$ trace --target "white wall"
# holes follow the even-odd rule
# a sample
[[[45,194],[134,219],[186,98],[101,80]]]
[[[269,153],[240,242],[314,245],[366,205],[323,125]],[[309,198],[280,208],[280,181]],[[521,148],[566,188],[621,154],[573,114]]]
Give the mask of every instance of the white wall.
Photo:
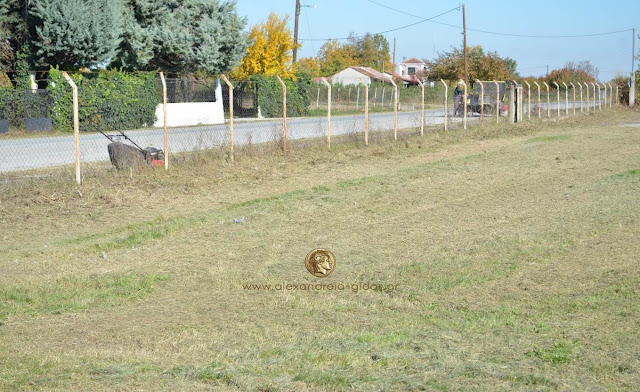
[[[220,80],[216,80],[215,102],[170,103],[167,104],[167,126],[171,127],[197,125],[224,124],[224,110]],[[156,122],[152,125],[155,127],[164,127],[164,121],[163,104],[159,104],[156,109]]]
[[[344,85],[359,85],[361,80],[368,85],[372,84],[370,78],[351,68],[348,68],[339,72],[332,77],[332,83],[341,83]]]

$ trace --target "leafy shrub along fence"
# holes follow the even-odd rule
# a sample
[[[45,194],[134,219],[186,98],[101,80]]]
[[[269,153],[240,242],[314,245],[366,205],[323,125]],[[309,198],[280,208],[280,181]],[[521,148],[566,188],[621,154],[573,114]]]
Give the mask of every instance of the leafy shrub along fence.
[[[155,111],[158,104],[161,100],[157,87],[157,74],[150,72],[143,72],[133,74],[110,70],[103,70],[90,73],[76,73],[70,75],[78,87],[79,103],[79,119],[81,131],[105,131],[123,129],[134,129],[152,125],[155,120]],[[52,68],[49,74],[49,89],[53,102],[52,117],[54,128],[60,131],[72,131],[73,124],[72,90],[62,75],[62,71]]]
[[[278,81],[275,77],[255,76],[250,79],[255,86],[258,98],[258,104],[264,117],[282,117],[282,88]],[[297,117],[307,115],[310,103],[310,97],[311,81],[308,77],[300,76],[295,81],[289,80],[283,80],[287,89],[287,116]]]

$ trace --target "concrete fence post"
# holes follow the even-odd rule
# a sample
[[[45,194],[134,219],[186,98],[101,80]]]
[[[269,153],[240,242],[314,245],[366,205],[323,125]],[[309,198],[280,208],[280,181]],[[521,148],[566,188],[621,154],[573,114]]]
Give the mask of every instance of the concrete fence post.
[[[618,105],[619,101],[619,86],[616,85],[616,93],[615,104]]]
[[[609,107],[612,108],[613,106],[613,89],[611,85],[612,84],[608,84],[610,93],[609,97]]]
[[[534,83],[537,87],[537,100],[538,114],[538,118],[541,118],[541,88],[537,81],[534,81]]]
[[[554,81],[553,83],[556,87],[557,91],[557,116],[560,117],[560,87],[557,82]]]
[[[420,127],[420,135],[424,137],[424,132],[425,112],[425,94],[424,85],[422,81],[418,79],[417,81],[421,88],[421,105],[420,110],[421,114]]]
[[[391,82],[392,86],[393,84],[394,90],[394,141],[397,141],[397,137],[398,125],[397,121],[398,107],[398,88],[396,84],[392,79]]]
[[[364,121],[364,138],[365,146],[368,146],[369,120],[369,111],[368,96],[369,86],[361,79],[360,78],[360,82],[364,87],[365,91],[364,96],[365,94],[365,100]]]
[[[528,81],[524,81],[525,84],[526,82],[527,87],[527,91],[528,97],[527,104],[528,120],[531,120],[531,86]]]
[[[286,86],[280,77],[281,76],[275,75],[282,88],[283,100],[283,106],[282,110],[283,116],[283,150],[286,155],[287,152],[287,115],[287,105],[286,101],[287,95],[286,90]]]
[[[581,83],[579,82],[577,82],[577,83],[580,88],[580,111],[583,112],[583,87]]]
[[[515,106],[515,86],[513,85],[509,85],[509,121],[510,123],[514,123],[516,118],[516,110],[517,110]]]
[[[463,100],[464,98],[463,107],[463,129],[466,130],[467,128],[467,96],[468,98],[467,89],[467,85],[465,81],[461,79],[460,78],[460,83],[462,83],[464,87],[464,93]]]
[[[586,88],[586,112],[589,112],[590,110],[589,87],[589,85],[586,81],[584,84]]]
[[[78,91],[77,86],[67,72],[63,72],[63,76],[71,87],[72,88],[73,108],[73,123],[74,133],[75,155],[75,171],[76,181],[77,185],[81,185],[80,155],[79,134],[79,119],[78,96]]]
[[[576,110],[575,111],[576,100],[576,95],[575,86],[573,83],[573,82],[568,83],[572,86],[573,95],[573,99],[572,104],[573,113],[575,116]]]
[[[567,116],[569,115],[568,100],[568,86],[564,81],[563,84],[565,88],[565,115]]]
[[[327,106],[327,147],[330,151],[331,143],[331,116],[332,90],[331,83],[330,85],[324,77],[322,79],[323,84],[327,87],[328,91]]]
[[[602,111],[602,89],[599,83],[596,83],[596,84],[598,88],[598,106],[600,111]],[[604,93],[606,94],[606,92]],[[606,99],[606,95],[605,96]]]
[[[499,84],[496,80],[493,81],[496,87],[496,123],[499,123],[499,114],[501,107],[501,102],[499,96],[500,96],[499,89]]]
[[[545,82],[542,83],[545,85],[547,94],[547,117],[549,117],[551,116],[550,111],[551,110],[550,105],[550,94],[549,85]]]
[[[444,130],[447,131],[448,103],[448,87],[444,80],[440,79],[441,83],[443,84],[445,89],[444,100]]]
[[[480,94],[480,122],[482,127],[484,127],[484,86],[482,82],[478,81],[477,83],[479,84],[481,89]]]
[[[229,90],[229,140],[230,140],[229,144],[230,158],[233,163],[234,160],[234,138],[233,115],[234,117],[233,106],[234,102],[233,97],[233,86],[226,76],[223,74],[220,76],[227,86]]]
[[[169,161],[168,132],[168,126],[167,122],[168,118],[167,90],[166,82],[163,71],[159,73],[162,84],[163,98],[163,117],[164,139],[164,166],[165,170],[168,170]]]
[[[596,109],[597,104],[596,97],[596,86],[594,82],[591,82],[591,84],[593,87],[593,97],[594,107],[594,111],[596,111],[597,107]]]

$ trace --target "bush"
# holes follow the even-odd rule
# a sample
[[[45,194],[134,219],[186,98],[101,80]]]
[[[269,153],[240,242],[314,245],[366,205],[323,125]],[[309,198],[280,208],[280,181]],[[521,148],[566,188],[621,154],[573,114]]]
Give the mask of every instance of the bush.
[[[85,131],[134,129],[152,125],[155,121],[155,111],[160,100],[155,73],[145,72],[132,74],[113,70],[102,70],[97,72],[87,73],[78,73],[70,75],[78,87],[79,103],[79,114],[80,130]],[[60,131],[71,131],[73,127],[73,111],[72,90],[58,69],[52,68],[49,74],[49,89],[53,102],[52,120],[55,128]]]
[[[282,117],[282,88],[276,77],[256,76],[251,77],[251,82],[255,85],[258,98],[258,106],[260,107],[262,115],[266,117]],[[296,81],[288,80],[283,80],[287,88],[287,117],[304,116],[308,114],[309,107],[311,100],[310,94],[311,82],[310,78],[306,76],[299,76]]]
[[[11,126],[18,127],[24,127],[24,113],[23,94],[23,90],[20,90],[12,88],[6,88],[2,87],[0,90],[0,119],[7,120]]]

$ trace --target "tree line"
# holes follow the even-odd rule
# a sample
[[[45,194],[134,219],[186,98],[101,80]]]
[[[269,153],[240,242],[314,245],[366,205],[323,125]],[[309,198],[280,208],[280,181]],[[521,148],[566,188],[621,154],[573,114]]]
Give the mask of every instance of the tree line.
[[[0,70],[14,73],[47,70],[52,66],[67,70],[105,66],[131,71],[162,70],[175,73],[205,72],[213,75],[228,71],[238,64],[244,56],[248,41],[245,33],[246,19],[237,15],[234,1],[222,2],[213,0],[3,0],[0,11]]]

